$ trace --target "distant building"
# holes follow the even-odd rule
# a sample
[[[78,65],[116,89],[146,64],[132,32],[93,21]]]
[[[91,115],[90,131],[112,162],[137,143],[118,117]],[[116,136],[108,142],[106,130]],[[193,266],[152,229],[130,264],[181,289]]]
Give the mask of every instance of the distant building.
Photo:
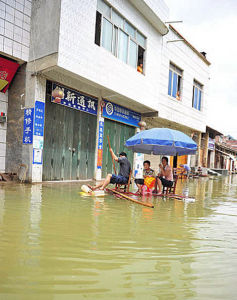
[[[218,168],[226,170],[230,172],[233,172],[237,167],[237,146],[236,148],[237,141],[231,140],[227,137],[223,136],[217,136],[215,139],[215,168]]]

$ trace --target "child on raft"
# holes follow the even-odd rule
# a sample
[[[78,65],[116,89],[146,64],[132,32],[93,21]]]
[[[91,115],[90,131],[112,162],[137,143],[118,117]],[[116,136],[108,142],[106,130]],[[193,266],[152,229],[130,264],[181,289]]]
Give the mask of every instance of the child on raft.
[[[143,162],[144,169],[143,170],[143,178],[141,178],[135,179],[135,182],[138,188],[137,194],[142,194],[142,187],[144,184],[144,179],[148,177],[152,177],[155,178],[156,176],[155,177],[155,172],[154,170],[150,168],[150,162],[151,161],[147,160]]]

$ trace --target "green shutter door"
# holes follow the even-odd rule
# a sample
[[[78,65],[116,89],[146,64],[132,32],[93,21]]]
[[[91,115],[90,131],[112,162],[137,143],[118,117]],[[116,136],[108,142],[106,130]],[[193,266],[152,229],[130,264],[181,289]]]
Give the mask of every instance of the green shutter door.
[[[97,120],[96,116],[74,110],[74,121],[72,157],[72,179],[89,179],[93,178],[94,172],[95,156],[96,134],[96,126]]]
[[[108,173],[114,173],[112,161],[111,156],[109,150],[107,136],[109,136],[110,140],[111,146],[116,155],[123,151],[126,152],[131,165],[133,164],[133,153],[132,151],[127,149],[124,145],[125,145],[126,140],[135,134],[135,128],[127,125],[106,119],[105,118],[104,129],[103,151],[102,174],[103,179]],[[116,162],[115,164],[118,172],[118,167]]]
[[[45,117],[44,148],[43,153],[43,180],[59,180],[82,179],[89,179],[93,178],[94,170],[95,149],[96,141],[96,116],[85,113],[50,102],[48,98],[46,102]]]

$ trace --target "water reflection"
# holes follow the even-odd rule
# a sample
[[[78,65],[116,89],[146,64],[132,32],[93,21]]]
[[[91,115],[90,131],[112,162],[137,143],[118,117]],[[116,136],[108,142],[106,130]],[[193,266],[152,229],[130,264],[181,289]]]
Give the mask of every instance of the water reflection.
[[[178,193],[188,189],[189,197],[195,197],[196,201],[192,203],[181,200],[168,198],[164,199],[160,198],[155,199],[150,195],[142,197],[141,201],[155,203],[155,209],[145,207],[108,195],[104,198],[83,197],[79,195],[79,185],[73,184],[2,185],[0,192],[0,263],[1,267],[0,286],[0,299],[72,299],[88,298],[115,299],[216,299],[227,296],[234,299],[234,294],[237,263],[236,219],[237,176],[209,179],[205,178],[179,182],[177,188]]]

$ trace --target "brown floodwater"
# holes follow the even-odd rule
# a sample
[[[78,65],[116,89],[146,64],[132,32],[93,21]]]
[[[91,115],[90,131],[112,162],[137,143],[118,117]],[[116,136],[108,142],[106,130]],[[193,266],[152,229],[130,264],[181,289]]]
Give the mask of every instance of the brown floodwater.
[[[79,194],[81,183],[48,183],[31,185],[13,184],[0,184],[0,300],[34,299],[57,300],[88,299],[196,299],[236,299],[237,287],[237,175],[224,177],[210,179],[204,178],[179,181],[178,191],[188,193],[195,201],[146,197],[142,200],[155,204],[155,209],[146,207],[109,195],[97,198],[85,197]]]

